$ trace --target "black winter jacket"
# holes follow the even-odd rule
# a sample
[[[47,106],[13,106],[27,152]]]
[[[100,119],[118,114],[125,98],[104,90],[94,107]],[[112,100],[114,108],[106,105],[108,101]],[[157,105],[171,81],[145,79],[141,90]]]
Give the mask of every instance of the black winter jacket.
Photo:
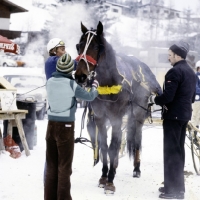
[[[163,87],[163,94],[159,96],[155,97],[155,103],[158,105],[162,106],[163,108],[162,118],[164,119],[181,120],[188,121],[191,119],[192,111],[192,103],[194,103],[195,98],[196,80],[196,76],[194,72],[184,59],[174,64],[173,68],[170,69],[165,76],[165,81]]]

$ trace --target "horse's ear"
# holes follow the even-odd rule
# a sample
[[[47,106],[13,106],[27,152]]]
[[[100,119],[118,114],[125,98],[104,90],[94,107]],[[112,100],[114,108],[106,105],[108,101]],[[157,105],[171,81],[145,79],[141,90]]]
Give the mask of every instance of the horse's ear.
[[[101,35],[103,32],[103,24],[101,22],[100,20],[97,26],[97,35]]]
[[[81,30],[84,35],[88,30],[82,23],[81,21]]]

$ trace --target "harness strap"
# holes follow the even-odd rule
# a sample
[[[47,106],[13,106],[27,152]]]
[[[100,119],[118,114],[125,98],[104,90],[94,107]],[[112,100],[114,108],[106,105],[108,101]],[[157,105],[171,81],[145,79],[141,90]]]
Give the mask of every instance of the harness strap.
[[[81,59],[85,59],[86,57],[87,62],[91,63],[92,65],[96,65],[97,63],[97,61],[90,56],[88,55],[84,55],[83,54],[79,55],[76,59],[76,61],[80,61]]]
[[[86,112],[87,112],[88,102],[87,102],[83,112],[82,118],[81,125],[80,137],[76,138],[74,142],[75,143],[80,143],[85,145],[92,149],[94,149],[86,144],[84,143],[88,142],[93,143],[91,141],[86,138],[82,137],[82,131],[84,128],[84,124]]]

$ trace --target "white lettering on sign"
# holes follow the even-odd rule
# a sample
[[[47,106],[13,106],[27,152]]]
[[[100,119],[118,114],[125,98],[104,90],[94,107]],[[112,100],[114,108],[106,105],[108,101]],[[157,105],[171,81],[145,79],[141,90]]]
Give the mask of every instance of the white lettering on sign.
[[[14,46],[15,44],[14,43],[8,44],[4,43],[0,43],[0,48],[10,50],[14,50]]]
[[[1,107],[3,111],[16,110],[17,110],[16,101],[16,93],[11,91],[0,91],[0,97]]]

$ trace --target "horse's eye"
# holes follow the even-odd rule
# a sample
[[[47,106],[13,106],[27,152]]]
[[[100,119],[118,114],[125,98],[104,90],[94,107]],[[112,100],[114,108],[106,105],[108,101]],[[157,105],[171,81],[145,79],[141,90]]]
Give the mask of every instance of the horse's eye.
[[[99,49],[99,45],[95,45],[94,48],[95,51],[98,51]]]

